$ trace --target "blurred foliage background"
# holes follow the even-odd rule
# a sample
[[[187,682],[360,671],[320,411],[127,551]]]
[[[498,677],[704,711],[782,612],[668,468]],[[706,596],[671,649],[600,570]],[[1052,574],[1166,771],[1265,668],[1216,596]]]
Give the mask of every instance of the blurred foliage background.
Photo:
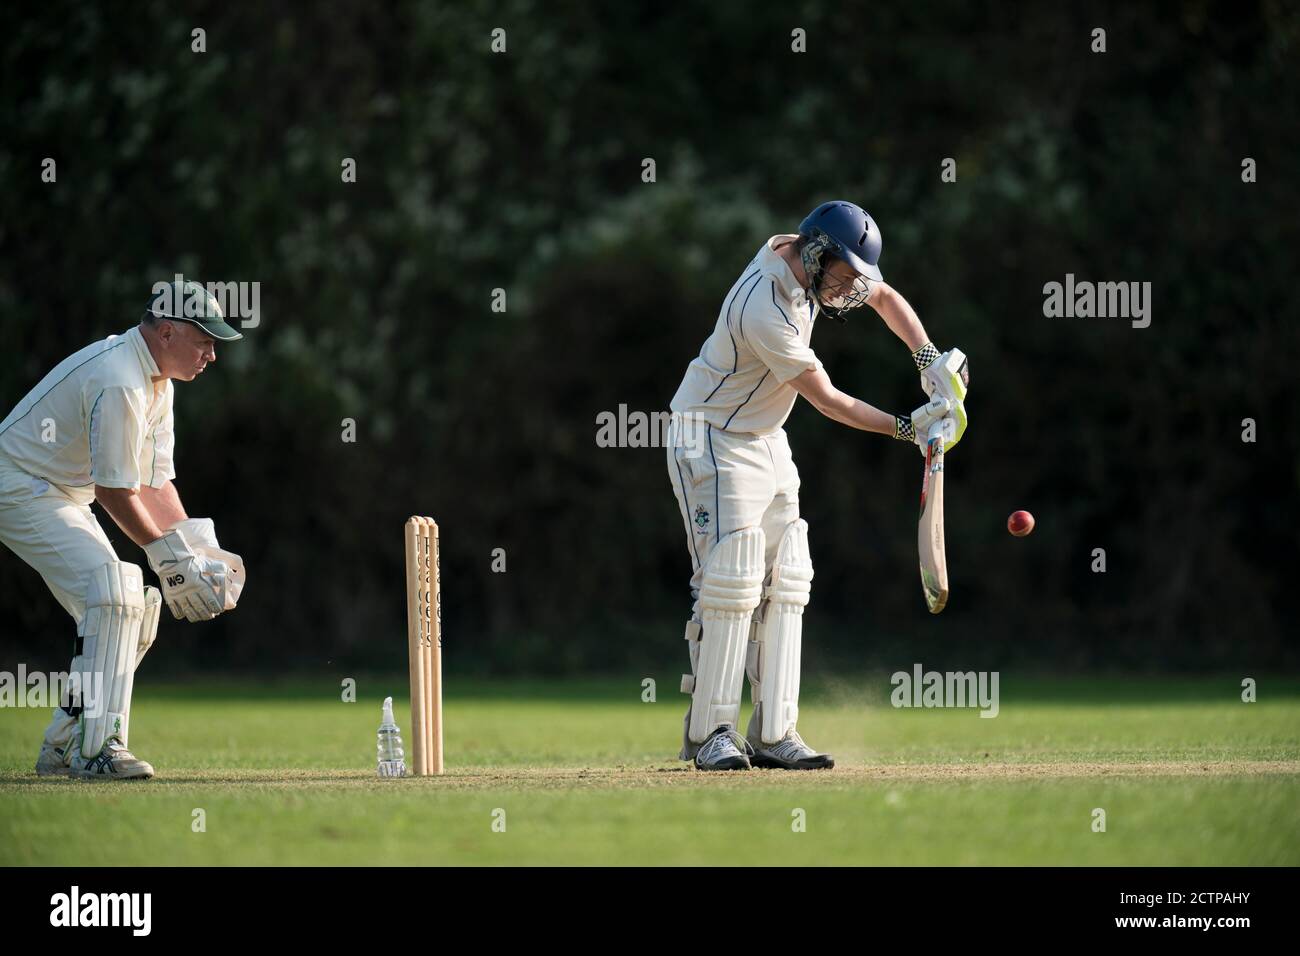
[[[1083,7],[805,2],[800,5],[488,2],[445,4],[331,2],[298,9],[217,3],[30,4],[7,7],[0,50],[0,403],[7,409],[70,351],[134,324],[154,280],[260,281],[262,322],[177,397],[179,487],[193,514],[214,516],[223,544],[246,555],[252,581],[238,612],[197,628],[168,620],[148,667],[163,670],[401,669],[405,654],[401,523],[409,513],[433,514],[442,526],[446,667],[453,672],[546,674],[683,668],[689,559],[660,448],[598,449],[595,416],[619,408],[662,410],[714,322],[722,297],[760,244],[830,197],[862,203],[883,228],[885,277],[912,301],[939,346],[961,345],[972,358],[971,429],[948,465],[949,610],[931,619],[920,596],[914,531],[921,462],[906,446],[831,424],[802,402],[788,421],[817,568],[804,657],[813,671],[878,665],[1241,671],[1298,663],[1289,615],[1298,513],[1295,276],[1300,18],[1283,2]],[[813,343],[839,387],[894,412],[922,399],[906,349],[865,311],[843,327],[821,322]],[[64,667],[71,628],[34,573],[6,553],[0,556],[0,666]],[[1042,317],[1043,283],[1078,278],[1153,283],[1153,323]],[[1038,517],[1032,537],[1011,539],[1003,522],[1018,507]],[[1096,26],[1107,29],[1108,53],[1089,52]],[[790,52],[792,29],[807,30],[807,54]],[[58,183],[40,182],[43,158],[57,160]],[[958,182],[940,182],[943,158],[957,159]],[[1258,420],[1258,443],[1240,440],[1244,417]],[[1091,573],[1092,549],[1106,548],[1108,572]],[[340,182],[344,157],[358,161],[357,183]],[[1245,156],[1258,161],[1259,182],[1241,182]],[[507,30],[507,53],[489,52],[495,27]],[[490,311],[494,288],[507,289],[508,312]],[[191,52],[192,29],[206,30],[207,53]],[[658,182],[640,181],[645,157],[656,159]],[[505,548],[507,572],[491,571],[492,549]],[[356,420],[358,441],[342,442],[342,419]]]

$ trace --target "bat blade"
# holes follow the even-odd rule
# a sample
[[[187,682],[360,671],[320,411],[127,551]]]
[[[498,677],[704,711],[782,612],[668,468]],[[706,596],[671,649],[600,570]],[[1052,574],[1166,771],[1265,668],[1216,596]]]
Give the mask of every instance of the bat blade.
[[[944,456],[942,436],[931,436],[927,444],[918,522],[918,547],[920,572],[924,595],[929,612],[936,615],[943,610],[948,599],[949,589],[946,562],[943,512]]]

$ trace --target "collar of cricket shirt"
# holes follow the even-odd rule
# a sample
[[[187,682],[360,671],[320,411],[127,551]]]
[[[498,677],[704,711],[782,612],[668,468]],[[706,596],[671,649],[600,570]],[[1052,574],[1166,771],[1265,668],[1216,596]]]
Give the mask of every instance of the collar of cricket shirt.
[[[130,340],[147,378],[151,381],[155,377],[161,375],[160,370],[152,355],[148,345],[138,327],[132,327],[124,336]]]
[[[779,287],[781,292],[791,300],[792,307],[798,310],[803,309],[807,303],[806,291],[800,286],[789,264],[784,258],[779,250],[772,247],[772,239],[767,246],[768,253],[774,260],[772,271]],[[782,235],[779,239],[799,238]]]

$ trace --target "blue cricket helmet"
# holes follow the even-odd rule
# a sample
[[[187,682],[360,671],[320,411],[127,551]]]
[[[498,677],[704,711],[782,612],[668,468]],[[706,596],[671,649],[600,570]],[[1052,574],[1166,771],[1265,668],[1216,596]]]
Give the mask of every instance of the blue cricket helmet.
[[[820,205],[809,214],[800,225],[799,234],[806,239],[801,252],[802,264],[819,310],[842,323],[849,311],[865,304],[876,283],[883,280],[878,264],[882,248],[882,238],[874,221],[861,207],[846,201],[832,201]],[[859,275],[848,289],[827,290],[833,298],[830,302],[822,302],[826,255],[841,259]]]
[[[849,264],[857,272],[875,281],[882,281],[882,275],[878,263],[882,248],[882,238],[876,223],[861,207],[846,201],[830,201],[818,206],[804,219],[799,228],[799,234],[812,240],[821,239],[826,251]]]

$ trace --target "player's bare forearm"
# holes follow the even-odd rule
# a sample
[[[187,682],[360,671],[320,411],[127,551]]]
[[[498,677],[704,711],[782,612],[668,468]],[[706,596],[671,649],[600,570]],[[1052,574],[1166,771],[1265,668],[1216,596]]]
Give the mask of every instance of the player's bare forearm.
[[[851,427],[893,437],[896,425],[895,417],[841,391],[833,385],[823,369],[809,369],[790,381],[791,386],[821,413],[831,419]]]
[[[917,314],[903,296],[891,287],[882,282],[873,291],[867,302],[880,316],[891,331],[913,352],[925,345],[930,340]]]
[[[893,437],[896,427],[895,416],[884,412],[859,399],[840,393],[847,404],[836,404],[819,408],[822,413],[833,420],[857,429]]]
[[[157,488],[142,486],[139,490],[139,497],[144,506],[159,528],[167,530],[188,518],[174,483],[169,480]]]
[[[127,488],[108,488],[96,485],[95,490],[96,499],[117,525],[133,542],[142,547],[158,539],[164,533],[146,507],[136,490]]]

